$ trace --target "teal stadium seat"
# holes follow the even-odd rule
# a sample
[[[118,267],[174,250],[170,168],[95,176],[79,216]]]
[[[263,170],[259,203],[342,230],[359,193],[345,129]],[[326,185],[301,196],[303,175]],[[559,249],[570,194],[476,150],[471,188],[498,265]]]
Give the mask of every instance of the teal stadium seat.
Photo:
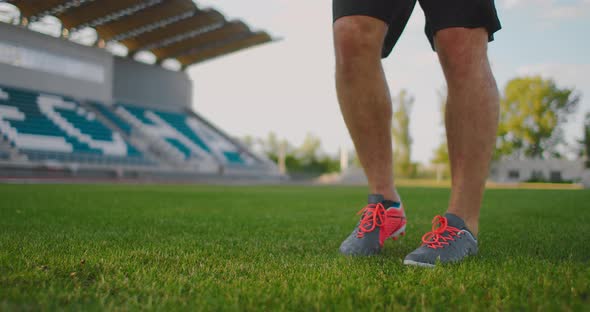
[[[154,111],[158,116],[167,122],[192,141],[204,150],[211,153],[211,150],[207,144],[191,129],[190,129],[186,123],[187,116],[184,114],[170,113],[159,111]]]
[[[198,121],[193,117],[187,114],[180,112],[171,112],[144,108],[127,104],[117,104],[140,122],[147,127],[159,127],[157,123],[147,117],[147,113],[152,113],[168,125],[174,129],[183,137],[187,139],[201,150],[217,159],[221,159],[226,165],[247,166],[249,165],[244,158],[239,152],[239,148],[216,132],[216,130]],[[186,159],[198,157],[198,153],[192,151],[187,142],[184,143],[179,140],[178,135],[174,137],[163,135],[163,139],[185,156]],[[204,133],[199,133],[195,126],[191,127],[188,122],[199,123],[198,129]]]
[[[145,116],[146,109],[139,107],[125,104],[121,104],[126,110],[143,123],[149,125],[155,125],[151,120],[146,117]]]
[[[141,152],[123,139],[121,135],[111,129],[73,99],[71,98],[0,86],[0,133],[31,160],[36,161],[47,160],[96,163],[150,165],[154,163],[147,160]],[[106,118],[117,117],[105,107],[95,102],[94,107],[101,107],[96,110],[100,113],[110,112]],[[119,120],[123,125],[116,124],[124,131],[130,131],[130,127]],[[57,114],[52,117],[47,113],[48,109]],[[42,101],[54,103],[43,106]]]
[[[193,153],[192,152],[187,146],[183,144],[178,140],[174,138],[166,138],[165,140],[181,152],[185,157],[185,159],[187,159],[191,158]]]
[[[89,104],[98,111],[105,117],[112,122],[124,132],[127,134],[131,133],[132,128],[129,124],[125,122],[120,118],[110,109],[106,106],[102,104],[94,102],[90,102]]]

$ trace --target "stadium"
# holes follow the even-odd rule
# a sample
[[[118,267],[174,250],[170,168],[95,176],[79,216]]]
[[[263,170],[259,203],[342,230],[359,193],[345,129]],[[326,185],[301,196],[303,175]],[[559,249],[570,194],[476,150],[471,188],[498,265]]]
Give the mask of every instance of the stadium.
[[[328,161],[339,169],[314,177],[291,170],[285,143],[275,140],[278,151],[264,152],[247,143],[223,116],[238,113],[240,119],[273,125],[292,118],[299,134],[317,118],[326,133],[340,129],[329,115],[337,109],[333,81],[321,78],[333,72],[332,45],[331,2],[313,0],[289,1],[95,0],[0,0],[0,311],[138,311],[153,310],[176,311],[587,311],[590,304],[590,252],[586,238],[590,230],[589,189],[583,189],[583,174],[590,181],[588,153],[575,159],[506,159],[493,165],[482,205],[478,254],[458,263],[439,263],[430,268],[403,265],[404,256],[421,246],[427,231],[437,231],[431,221],[449,202],[448,154],[421,172],[415,163],[407,163],[414,176],[395,180],[409,219],[402,236],[388,236],[379,254],[366,257],[343,256],[338,248],[353,224],[362,225],[355,212],[367,202],[367,179],[364,172],[344,150]],[[267,61],[273,56],[272,71],[238,73],[250,80],[248,96],[276,92],[271,105],[283,100],[308,115],[301,121],[286,106],[281,116],[254,110],[258,98],[229,103],[210,115],[194,97],[196,84],[188,70],[237,57],[219,76],[228,77],[240,70],[239,63],[250,62],[252,48],[271,48],[257,56]],[[430,54],[417,53],[402,42],[387,74],[423,84],[442,74],[427,69],[438,64],[425,39],[418,45]],[[272,27],[255,28],[256,17],[290,24],[273,36]],[[497,58],[501,70],[516,51],[510,40],[496,40],[510,51]],[[522,10],[522,1],[505,1],[501,7],[512,27],[526,22],[511,23],[509,10]],[[436,115],[430,122],[418,121],[429,144],[435,141],[431,126],[438,120]],[[222,79],[218,90],[230,94],[243,87]],[[410,22],[407,32],[423,35],[422,25]],[[404,62],[417,64],[424,75],[413,75]],[[282,31],[296,29],[297,46]],[[527,7],[521,16],[533,16],[536,9]],[[320,105],[327,97],[335,104],[330,108]],[[299,66],[303,77],[289,79]],[[588,51],[576,38],[579,48],[565,50]],[[545,0],[538,8],[558,4]],[[248,7],[259,14],[245,17]],[[590,122],[586,141],[590,147]]]
[[[2,178],[65,179],[80,179],[191,180],[220,178],[226,180],[240,178],[272,180],[280,177],[276,165],[263,156],[255,154],[192,109],[192,82],[184,71],[188,66],[272,40],[265,32],[253,32],[242,21],[227,21],[221,13],[213,9],[201,10],[191,1],[96,1],[86,4],[82,1],[12,1],[21,13],[18,24],[26,25],[49,15],[59,16],[63,29],[63,38],[55,38],[35,32],[19,25],[0,24],[2,58],[0,65],[1,134],[0,153]],[[96,29],[97,37],[90,47],[67,41],[67,34],[88,27]],[[116,42],[128,49],[127,57],[116,56],[104,49],[106,42]],[[147,50],[157,57],[153,65],[134,60],[133,56]],[[166,69],[162,65],[173,60],[178,70]]]

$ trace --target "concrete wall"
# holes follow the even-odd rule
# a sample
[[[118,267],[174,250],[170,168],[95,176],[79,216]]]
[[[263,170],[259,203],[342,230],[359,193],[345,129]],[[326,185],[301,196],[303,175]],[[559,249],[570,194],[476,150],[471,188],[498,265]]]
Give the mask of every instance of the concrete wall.
[[[81,99],[95,100],[108,105],[118,101],[158,109],[179,111],[192,106],[192,82],[186,73],[168,70],[156,65],[144,64],[131,59],[116,57],[105,50],[85,46],[8,24],[0,23],[0,85],[9,86],[70,96]],[[74,68],[76,63],[83,66],[88,66],[101,72],[99,80],[95,74],[90,79],[75,77],[76,72]],[[28,68],[25,64],[27,56],[34,64]],[[64,63],[63,72],[55,63]]]
[[[134,61],[130,59],[114,57],[114,69],[113,96],[115,100],[131,104],[138,104],[152,108],[168,110],[181,110],[185,108],[191,108],[192,100],[192,82],[185,72],[178,72],[165,69],[159,66],[145,64]]]
[[[4,23],[0,23],[0,42],[5,58],[17,58],[17,62],[10,64],[0,61],[0,84],[3,85],[72,96],[78,98],[90,99],[107,103],[112,100],[113,92],[112,82],[113,70],[113,57],[109,52],[94,48],[81,45]],[[56,58],[61,59],[74,60],[82,64],[88,65],[98,69],[102,72],[102,81],[94,81],[74,78],[58,71],[36,70],[19,66],[18,59],[24,49],[29,54],[44,55],[38,62],[49,62]],[[69,70],[64,67],[64,71]]]

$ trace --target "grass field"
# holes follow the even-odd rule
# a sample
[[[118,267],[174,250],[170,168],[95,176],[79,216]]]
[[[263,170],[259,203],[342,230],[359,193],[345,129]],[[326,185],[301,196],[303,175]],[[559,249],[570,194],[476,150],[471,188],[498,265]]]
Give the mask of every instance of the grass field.
[[[357,221],[355,214],[364,204],[366,190],[360,187],[244,186],[214,186],[0,185],[0,310],[136,310],[140,309],[183,310],[420,310],[480,311],[485,310],[590,310],[590,192],[579,190],[491,190],[487,192],[482,214],[479,256],[460,264],[427,269],[401,266],[402,258],[417,246],[423,233],[429,230],[432,216],[445,210],[448,188],[402,188],[409,219],[408,235],[400,241],[388,241],[382,255],[368,258],[351,258],[338,255],[338,247]]]

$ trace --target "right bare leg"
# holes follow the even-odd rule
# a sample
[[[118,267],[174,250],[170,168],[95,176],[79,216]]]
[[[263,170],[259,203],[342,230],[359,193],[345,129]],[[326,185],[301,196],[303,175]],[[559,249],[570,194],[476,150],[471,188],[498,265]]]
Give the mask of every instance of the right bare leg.
[[[391,127],[392,111],[392,104],[381,62],[381,52],[384,38],[387,31],[387,25],[381,20],[366,16],[346,16],[334,21],[334,40],[336,59],[336,85],[339,102],[343,117],[355,146],[360,161],[367,177],[371,193],[382,194],[386,200],[400,201],[394,183],[393,175]]]

